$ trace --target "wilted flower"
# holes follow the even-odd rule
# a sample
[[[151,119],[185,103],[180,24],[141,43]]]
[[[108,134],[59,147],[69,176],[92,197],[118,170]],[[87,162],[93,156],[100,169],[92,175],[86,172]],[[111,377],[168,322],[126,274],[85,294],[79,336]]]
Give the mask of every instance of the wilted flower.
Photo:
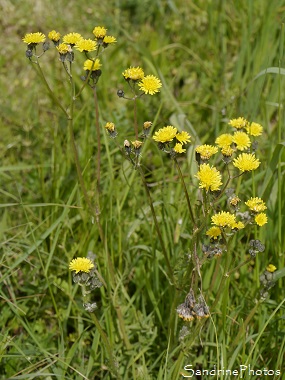
[[[144,76],[144,72],[142,68],[138,67],[131,67],[127,69],[126,69],[122,74],[126,80],[131,80],[136,81],[141,80]]]

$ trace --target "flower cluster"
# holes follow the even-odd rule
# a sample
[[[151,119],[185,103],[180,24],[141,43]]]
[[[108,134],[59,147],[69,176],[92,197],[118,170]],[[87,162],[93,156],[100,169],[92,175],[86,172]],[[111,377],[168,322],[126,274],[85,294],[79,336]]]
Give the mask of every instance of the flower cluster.
[[[93,29],[94,39],[85,38],[80,34],[75,32],[69,33],[61,37],[60,33],[54,30],[53,30],[48,33],[48,39],[53,42],[53,43],[56,48],[59,55],[59,60],[64,63],[74,61],[74,51],[78,51],[84,53],[88,58],[84,63],[84,69],[88,75],[82,78],[84,79],[89,78],[88,74],[91,71],[90,79],[93,81],[93,85],[96,84],[101,73],[100,67],[102,66],[98,57],[100,47],[106,48],[108,45],[116,43],[116,38],[112,36],[107,36],[107,28],[100,26],[98,26]],[[43,33],[37,32],[35,33],[28,33],[23,38],[23,42],[27,44],[26,56],[31,59],[38,44],[43,43],[43,52],[49,49],[49,42],[46,42],[46,37]],[[89,57],[89,53],[92,53],[96,51],[96,57],[94,58]]]
[[[255,156],[255,151],[257,146],[257,142],[251,139],[261,135],[263,131],[263,127],[259,124],[255,122],[250,122],[242,117],[230,120],[229,125],[236,129],[233,134],[228,133],[222,134],[216,138],[215,143],[220,149],[226,163],[232,162],[232,157],[235,152],[245,152],[238,155],[233,161],[233,165],[242,173],[251,171],[255,170],[260,166],[260,162]]]
[[[262,226],[267,223],[268,220],[266,214],[263,212],[261,212],[267,209],[267,208],[264,202],[261,198],[255,197],[256,198],[251,198],[246,202],[245,203],[249,208],[254,218],[256,224],[261,227]]]
[[[162,86],[161,82],[156,76],[152,75],[146,75],[141,67],[131,67],[127,69],[122,73],[122,74],[124,78],[129,84],[132,91],[132,92],[136,93],[135,89],[135,85],[138,85],[139,90],[141,90],[143,95],[144,94],[148,94],[153,95],[160,91],[160,89]],[[125,96],[120,96],[123,97]]]
[[[193,290],[191,288],[190,291],[187,295],[184,302],[178,306],[176,310],[180,318],[187,322],[192,321],[196,318],[197,319],[208,318],[210,314],[209,313],[209,309],[204,299],[200,294],[198,297],[198,301],[196,301]]]
[[[186,149],[183,149],[183,145],[191,141],[191,137],[187,131],[178,132],[177,128],[172,126],[173,125],[168,125],[168,126],[161,128],[154,134],[153,139],[157,142],[160,149],[174,156],[178,153],[182,153],[186,152]],[[172,150],[166,150],[170,148]],[[173,141],[174,139],[174,143],[172,143]]]

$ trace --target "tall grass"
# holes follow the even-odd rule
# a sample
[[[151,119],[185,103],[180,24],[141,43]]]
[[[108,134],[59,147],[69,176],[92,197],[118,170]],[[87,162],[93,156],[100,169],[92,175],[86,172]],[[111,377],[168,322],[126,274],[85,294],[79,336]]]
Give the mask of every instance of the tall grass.
[[[113,1],[88,5],[82,2],[60,0],[33,4],[24,0],[20,5],[4,0],[1,5],[1,89],[1,178],[0,234],[1,238],[1,306],[0,373],[3,379],[131,379],[179,379],[189,374],[183,367],[189,363],[197,370],[216,368],[232,370],[250,364],[251,368],[285,371],[284,354],[284,244],[283,223],[284,208],[284,110],[283,1],[148,1]],[[191,201],[195,202],[197,183],[193,180],[196,170],[194,147],[200,143],[211,143],[219,133],[226,132],[229,118],[241,116],[260,122],[266,129],[259,145],[260,169],[253,178],[242,181],[239,194],[248,195],[254,180],[256,194],[267,202],[269,223],[254,234],[265,244],[265,251],[226,279],[220,291],[218,286],[228,264],[233,268],[248,258],[248,237],[233,240],[232,251],[217,260],[208,260],[203,268],[203,289],[211,314],[207,321],[186,323],[177,317],[176,308],[184,299],[189,289],[188,267],[191,250],[191,231],[182,188],[172,161],[166,159],[151,140],[147,141],[142,152],[142,166],[175,281],[171,279],[153,221],[152,209],[139,175],[110,138],[101,130],[100,219],[105,240],[100,235],[97,224],[84,199],[75,168],[66,121],[28,63],[21,38],[26,32],[58,30],[64,34],[74,30],[88,36],[96,25],[105,25],[119,42],[103,56],[103,73],[97,86],[101,128],[107,121],[114,121],[119,131],[118,139],[133,139],[133,108],[115,94],[123,85],[122,71],[129,66],[144,66],[145,70],[159,76],[163,84],[160,94],[138,103],[138,123],[153,119],[155,128],[170,124],[191,134],[193,143],[180,163]],[[86,89],[76,103],[74,113],[74,134],[85,185],[92,203],[96,195],[97,141],[94,103],[91,89]],[[92,314],[84,310],[79,287],[73,284],[68,264],[74,257],[87,255],[89,251],[95,252],[98,269],[106,285],[92,293],[99,308]],[[68,100],[68,84],[58,62],[49,53],[42,60],[50,86],[65,105]],[[270,262],[278,268],[280,278],[264,302],[257,301],[261,285],[258,278]],[[76,89],[81,86],[81,63],[78,58],[74,75]],[[246,380],[260,377],[243,373]],[[220,379],[231,378],[221,372]],[[214,302],[220,292],[220,302]]]

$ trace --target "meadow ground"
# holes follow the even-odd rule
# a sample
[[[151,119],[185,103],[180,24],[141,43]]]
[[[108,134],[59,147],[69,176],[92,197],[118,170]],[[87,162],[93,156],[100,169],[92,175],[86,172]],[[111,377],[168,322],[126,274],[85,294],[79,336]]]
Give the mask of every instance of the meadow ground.
[[[202,371],[210,371],[220,379],[281,379],[285,378],[284,255],[284,175],[284,26],[285,4],[283,0],[262,1],[118,0],[85,2],[81,0],[21,1],[1,0],[0,118],[0,231],[1,243],[0,292],[1,302],[0,379],[179,379],[189,376],[200,380]],[[97,49],[86,54],[73,47],[74,61],[70,52],[64,62],[53,43],[41,57],[42,42],[35,49],[21,40],[28,33],[58,31],[62,36],[74,32],[94,41],[94,26],[104,26],[116,40],[104,49],[97,35]],[[86,57],[95,57],[98,52],[102,71],[82,70]],[[223,134],[230,134],[228,145],[215,140]],[[88,258],[69,268],[73,258]],[[196,153],[197,145],[212,145]],[[131,67],[144,69],[144,77],[140,70],[124,71]],[[152,94],[146,93],[153,88],[158,91]]]

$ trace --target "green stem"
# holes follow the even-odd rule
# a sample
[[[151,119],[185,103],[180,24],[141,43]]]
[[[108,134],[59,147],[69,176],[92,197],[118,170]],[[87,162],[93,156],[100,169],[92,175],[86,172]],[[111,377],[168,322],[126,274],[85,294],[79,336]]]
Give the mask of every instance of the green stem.
[[[93,321],[95,325],[98,330],[101,337],[104,343],[106,350],[107,350],[110,362],[110,366],[113,372],[117,377],[119,380],[121,377],[118,372],[117,367],[115,362],[111,345],[108,340],[107,336],[103,330],[95,314],[93,313],[91,313],[91,318]]]
[[[234,268],[227,272],[226,275],[228,277],[233,273],[239,269],[243,266],[249,263],[252,259],[252,257],[249,258],[243,262],[238,265]]]
[[[67,118],[69,117],[68,113],[62,105],[50,87],[48,83],[40,66],[39,62],[33,62],[37,65],[37,69],[33,66],[37,72],[51,97],[60,109],[63,111]]]
[[[97,90],[96,86],[94,86],[93,90],[95,109],[95,120],[97,143],[97,169],[96,173],[97,185],[97,192],[95,193],[98,193],[100,188],[100,177],[101,157],[101,139],[99,121],[99,112],[98,103]]]
[[[136,140],[138,140],[138,131],[137,116],[137,104],[136,100],[137,98],[135,94],[134,99],[134,120],[135,136]]]
[[[149,189],[147,185],[143,171],[141,167],[137,165],[137,168],[141,176],[142,181],[149,201],[149,204],[151,209],[152,215],[155,225],[156,230],[160,243],[162,251],[166,264],[170,278],[173,284],[176,282],[173,273],[172,268],[169,261],[166,249],[164,243],[159,225],[153,205],[153,203]]]
[[[174,161],[176,165],[176,166],[184,192],[187,203],[188,208],[190,215],[191,220],[193,224],[193,228],[194,230],[197,228],[195,220],[195,217],[192,209],[190,200],[186,185],[181,170],[180,166],[176,157],[174,157]]]

